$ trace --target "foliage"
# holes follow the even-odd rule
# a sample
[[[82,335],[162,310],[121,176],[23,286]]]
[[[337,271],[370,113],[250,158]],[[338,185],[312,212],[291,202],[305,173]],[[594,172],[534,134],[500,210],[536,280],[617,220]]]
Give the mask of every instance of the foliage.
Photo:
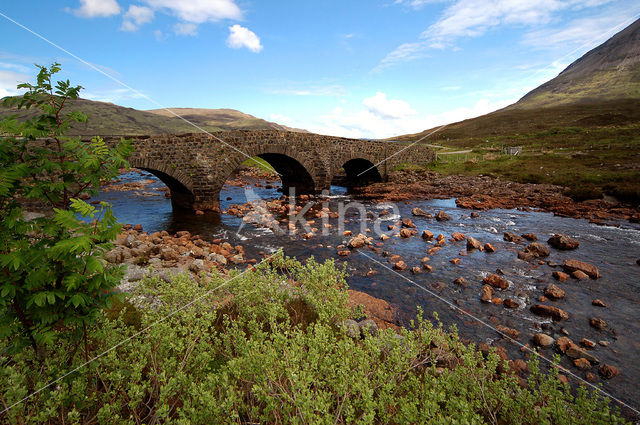
[[[120,229],[108,205],[102,202],[97,208],[77,198],[85,193],[94,194],[101,182],[116,177],[119,168],[128,166],[124,158],[131,152],[130,144],[124,141],[112,150],[99,136],[87,143],[63,136],[73,122],[85,122],[87,117],[80,112],[62,113],[66,101],[78,98],[81,87],[71,85],[68,80],[52,84],[52,76],[60,70],[58,63],[49,67],[39,66],[36,84],[24,83],[17,87],[26,90],[25,95],[4,99],[5,104],[27,109],[34,108],[42,112],[35,117],[19,123],[14,117],[7,117],[0,121],[0,230],[0,337],[9,339],[11,352],[19,351],[25,344],[31,344],[42,360],[45,347],[52,344],[61,330],[80,332],[86,324],[92,322],[111,297],[112,289],[119,281],[121,270],[107,265],[100,259]],[[40,214],[25,213],[24,204],[40,210]],[[79,215],[92,222],[79,220]]]
[[[568,386],[559,382],[555,368],[548,375],[540,372],[536,360],[531,361],[528,386],[522,386],[494,351],[485,357],[471,346],[462,344],[454,332],[450,334],[418,316],[414,331],[403,330],[399,335],[389,329],[359,340],[348,337],[338,324],[349,315],[343,271],[337,270],[331,261],[319,265],[312,259],[305,264],[276,255],[272,264],[262,263],[253,270],[224,281],[220,276],[199,284],[182,274],[168,283],[156,278],[144,279],[129,299],[136,304],[138,318],[125,325],[125,316],[132,317],[129,305],[114,319],[103,317],[91,333],[92,356],[106,353],[89,366],[81,368],[0,417],[4,423],[157,423],[197,424],[238,423],[326,424],[343,423],[396,423],[591,424],[624,422],[608,406],[606,401],[581,388],[573,397]],[[63,344],[39,368],[29,368],[34,354],[25,351],[5,362],[0,371],[0,404],[9,406],[27,396],[30,381],[38,387],[85,363],[80,355],[69,354],[68,344]]]

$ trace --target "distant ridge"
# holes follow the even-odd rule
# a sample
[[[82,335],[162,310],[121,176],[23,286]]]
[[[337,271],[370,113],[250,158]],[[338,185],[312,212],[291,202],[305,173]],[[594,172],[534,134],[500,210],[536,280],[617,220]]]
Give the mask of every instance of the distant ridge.
[[[143,111],[108,103],[83,99],[79,99],[68,103],[67,110],[79,110],[87,114],[89,118],[87,124],[75,124],[67,134],[88,136],[99,135],[140,135],[173,134],[206,131],[211,132],[227,130],[251,130],[274,129],[278,130],[304,132],[305,130],[291,128],[277,123],[271,122],[231,109],[206,109],[184,108],[170,108],[174,112],[195,125],[190,124],[172,114],[166,110],[159,109],[148,111]],[[35,110],[17,110],[0,107],[0,118],[9,115],[17,115],[20,119],[30,118],[36,115]]]

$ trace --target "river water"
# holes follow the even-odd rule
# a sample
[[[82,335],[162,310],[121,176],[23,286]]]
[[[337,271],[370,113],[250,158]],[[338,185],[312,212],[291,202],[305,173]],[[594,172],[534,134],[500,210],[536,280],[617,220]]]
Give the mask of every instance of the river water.
[[[121,223],[141,224],[147,232],[187,230],[209,240],[219,238],[244,246],[248,258],[261,259],[259,252],[269,253],[282,248],[287,255],[303,260],[312,255],[317,259],[335,258],[338,263],[347,262],[348,286],[390,302],[397,313],[398,322],[406,326],[420,307],[429,315],[435,311],[445,325],[456,325],[461,336],[479,342],[498,343],[506,348],[511,359],[521,355],[517,345],[502,341],[496,332],[437,298],[435,294],[493,326],[499,324],[519,330],[521,343],[530,344],[530,337],[542,328],[555,338],[563,336],[563,328],[577,344],[583,338],[610,343],[608,347],[598,345],[590,351],[602,363],[616,366],[622,373],[610,380],[597,379],[605,390],[636,409],[640,408],[640,269],[636,262],[640,255],[640,225],[620,222],[605,226],[591,224],[587,220],[557,217],[551,213],[514,210],[492,210],[483,212],[476,218],[471,218],[469,210],[456,208],[455,199],[415,201],[396,204],[400,215],[391,214],[380,218],[380,212],[393,206],[369,201],[363,203],[368,215],[363,225],[373,231],[377,224],[384,230],[401,217],[411,218],[419,231],[426,230],[447,236],[447,243],[436,253],[429,255],[425,252],[433,246],[417,235],[410,238],[392,237],[384,242],[377,241],[379,252],[364,248],[346,257],[338,257],[336,247],[347,240],[338,229],[341,224],[356,235],[361,229],[360,210],[348,208],[344,219],[329,219],[335,230],[326,235],[318,234],[307,241],[299,235],[276,235],[270,230],[242,223],[240,218],[225,214],[209,214],[202,216],[172,211],[171,202],[158,191],[164,185],[152,175],[131,172],[120,176],[124,183],[150,179],[154,181],[144,190],[102,192],[97,198],[113,204],[115,214]],[[570,252],[552,249],[547,261],[558,264],[571,258],[597,265],[602,275],[601,279],[581,281],[570,278],[565,284],[553,280],[552,272],[561,268],[518,260],[516,252],[526,245],[504,242],[502,232],[535,233],[543,244],[554,233],[564,233],[580,241],[580,248]],[[254,180],[248,197],[245,187],[226,185],[220,196],[222,209],[246,202],[247,198],[275,199],[281,196],[278,185],[265,185],[263,181]],[[498,271],[510,282],[510,287],[496,296],[517,300],[522,306],[517,309],[479,302],[483,276]],[[557,322],[532,314],[529,309],[543,294],[544,289],[553,282],[566,292],[565,299],[543,303],[557,306],[569,313],[569,320]],[[407,270],[399,273],[415,283],[406,280],[387,268],[391,266],[385,256],[398,253],[410,267],[421,265],[422,257],[429,256],[433,272],[413,275]],[[495,253],[473,251],[466,255],[466,242],[450,242],[451,232],[460,232],[496,247]],[[333,212],[355,200],[345,188],[334,186],[330,196],[322,199]],[[410,215],[415,206],[433,214],[441,210],[451,215],[451,220],[442,222]],[[587,372],[576,369],[564,355],[560,364],[584,380]],[[593,317],[604,319],[610,327],[604,330],[594,329],[588,322]],[[452,283],[459,276],[472,283],[466,288]],[[604,300],[608,308],[592,306],[594,298]],[[554,353],[553,349],[544,349],[540,352],[550,359]],[[461,263],[455,266],[449,261],[460,257]],[[589,370],[597,376],[597,365]],[[371,269],[375,274],[366,276]]]

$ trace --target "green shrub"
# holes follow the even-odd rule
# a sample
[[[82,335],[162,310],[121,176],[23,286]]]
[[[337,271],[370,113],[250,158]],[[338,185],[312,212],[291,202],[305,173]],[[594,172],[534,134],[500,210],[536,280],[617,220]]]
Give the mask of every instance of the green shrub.
[[[34,118],[19,123],[14,117],[5,117],[0,123],[0,229],[0,338],[11,338],[10,350],[15,351],[30,344],[42,361],[48,347],[56,343],[56,336],[63,330],[82,336],[88,323],[92,323],[108,303],[113,287],[119,282],[122,272],[119,268],[103,263],[102,256],[120,229],[108,204],[102,202],[98,208],[77,199],[83,192],[95,193],[102,181],[116,177],[119,168],[127,166],[125,158],[131,151],[130,145],[124,141],[111,150],[100,137],[88,143],[63,137],[72,122],[84,122],[88,118],[80,112],[64,112],[63,108],[68,99],[77,99],[81,86],[70,86],[69,80],[52,83],[52,76],[60,70],[58,63],[49,67],[40,67],[35,86],[27,83],[17,86],[27,90],[23,96],[5,98],[4,105],[40,109],[42,113]],[[24,217],[22,204],[26,202],[36,204],[48,214],[29,220]],[[79,219],[78,214],[93,221],[88,223]]]
[[[319,264],[311,259],[305,264],[276,255],[272,264],[264,264],[227,282],[218,277],[199,285],[184,274],[167,283],[157,278],[146,278],[131,296],[140,316],[140,331],[124,323],[125,308],[117,319],[103,317],[90,334],[91,356],[115,346],[113,350],[0,416],[2,423],[145,423],[214,424],[222,423],[349,424],[387,423],[404,424],[430,423],[571,424],[615,423],[621,419],[611,412],[606,401],[581,389],[572,397],[568,386],[559,382],[555,369],[548,375],[540,372],[536,360],[530,362],[529,388],[522,387],[493,351],[485,358],[470,345],[461,344],[455,332],[447,333],[418,316],[414,331],[403,330],[400,335],[388,329],[355,341],[336,325],[349,316],[344,272],[336,269],[332,261]],[[0,359],[0,405],[9,406],[27,395],[34,382],[36,388],[83,364],[85,358],[62,344],[44,364],[33,367],[33,352],[26,351]],[[290,307],[292,303],[314,314],[301,314]]]

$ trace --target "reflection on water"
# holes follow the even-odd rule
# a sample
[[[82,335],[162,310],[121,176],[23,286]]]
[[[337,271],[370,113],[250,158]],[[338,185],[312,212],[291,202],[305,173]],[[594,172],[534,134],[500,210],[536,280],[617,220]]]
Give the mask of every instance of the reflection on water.
[[[520,342],[529,343],[530,336],[544,324],[546,332],[558,338],[563,327],[577,343],[583,338],[611,343],[609,347],[596,346],[592,352],[602,362],[621,368],[621,375],[604,383],[604,389],[634,406],[640,405],[637,383],[640,379],[640,287],[640,267],[634,263],[640,256],[640,226],[619,222],[620,227],[594,225],[585,220],[556,217],[551,213],[504,210],[481,212],[479,218],[470,218],[470,211],[456,208],[455,199],[398,203],[401,217],[412,217],[420,232],[425,229],[437,234],[442,233],[449,238],[452,232],[460,232],[496,246],[496,253],[471,252],[466,256],[465,242],[447,242],[440,251],[431,256],[432,272],[414,276],[404,271],[409,278],[489,323],[505,325],[520,330]],[[393,303],[401,323],[407,324],[420,306],[427,312],[437,311],[442,322],[456,325],[464,337],[490,342],[499,338],[496,333],[477,323],[362,255],[354,253],[346,259],[336,256],[336,246],[346,242],[342,234],[318,235],[306,241],[300,237],[276,236],[268,230],[245,226],[237,234],[241,219],[226,214],[197,216],[186,213],[172,212],[170,200],[160,195],[144,196],[131,192],[105,192],[98,197],[113,204],[116,216],[122,223],[141,224],[148,232],[188,230],[209,239],[221,238],[244,245],[249,257],[257,258],[258,251],[272,251],[282,247],[287,255],[305,259],[312,255],[318,259],[335,258],[338,263],[348,262],[349,286]],[[565,259],[574,258],[597,265],[603,276],[599,280],[555,282],[551,275],[556,268],[517,260],[517,252],[523,245],[504,242],[502,236],[505,231],[518,234],[535,233],[543,244],[553,233],[565,233],[579,240],[581,245],[577,251],[565,252],[552,250],[549,260],[560,265]],[[410,268],[419,264],[431,246],[418,236],[406,239],[390,238],[380,248],[379,253],[366,249],[365,253],[386,264],[385,254],[400,254]],[[523,308],[513,309],[479,302],[482,277],[500,270],[512,286],[498,296],[519,300]],[[566,299],[548,302],[569,312],[570,320],[555,323],[530,313],[529,306],[537,302],[550,283],[555,283],[566,291]],[[246,201],[244,187],[225,186],[220,196],[222,210]],[[327,200],[332,211],[337,210],[338,201],[347,203],[352,199],[345,188],[334,187]],[[410,215],[415,206],[433,214],[442,209],[452,217],[447,223]],[[357,232],[361,228],[357,209],[348,209],[345,228]],[[254,194],[266,199],[281,197],[278,188],[252,187]],[[371,217],[366,225],[372,228],[382,208],[380,204],[365,203]],[[602,332],[589,326],[590,317],[603,318],[611,328]],[[561,363],[578,376],[585,377],[585,372],[575,369],[564,357]],[[465,289],[452,282],[461,276],[473,283]],[[125,182],[152,176],[130,173],[122,177]],[[592,306],[593,298],[603,299],[610,308]],[[154,181],[145,192],[163,187],[161,182]],[[520,355],[516,346],[507,347],[512,357]],[[450,260],[459,257],[461,265],[453,265]],[[370,269],[377,273],[370,277],[365,276]],[[551,349],[542,352],[551,357]]]

